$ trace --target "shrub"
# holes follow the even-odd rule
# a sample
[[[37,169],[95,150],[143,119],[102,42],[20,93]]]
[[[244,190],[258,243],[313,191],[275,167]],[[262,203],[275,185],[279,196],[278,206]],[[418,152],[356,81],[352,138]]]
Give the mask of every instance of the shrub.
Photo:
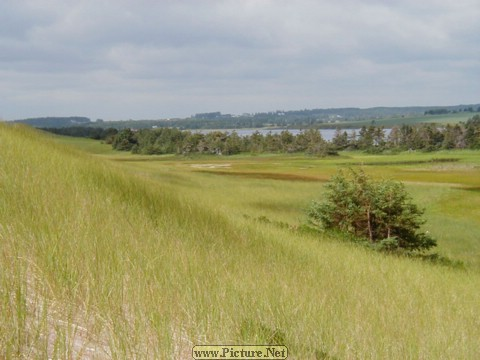
[[[398,249],[413,251],[424,251],[436,246],[436,241],[427,233],[417,232],[425,221],[422,218],[424,211],[413,204],[411,198],[402,183],[389,180],[374,181],[363,172],[350,169],[348,177],[341,171],[330,180],[325,186],[327,191],[323,202],[313,201],[308,211],[308,216],[311,224],[318,228],[337,230],[354,235],[356,237],[364,239],[382,249],[391,251]]]

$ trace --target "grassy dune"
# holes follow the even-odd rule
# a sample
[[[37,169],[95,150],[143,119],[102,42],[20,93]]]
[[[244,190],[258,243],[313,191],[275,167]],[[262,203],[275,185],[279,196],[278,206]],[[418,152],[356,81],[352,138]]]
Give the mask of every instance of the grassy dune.
[[[297,169],[313,165],[300,159],[280,160],[280,169],[272,158],[233,158],[229,168],[198,168],[190,165],[211,163],[219,160],[205,159],[179,162],[171,158],[155,157],[144,161],[125,155],[90,155],[30,129],[0,125],[0,358],[136,358],[189,359],[194,344],[247,344],[278,343],[288,345],[291,359],[337,359],[479,358],[478,333],[480,326],[480,273],[473,269],[461,270],[375,254],[352,245],[317,235],[302,234],[254,219],[260,216],[293,224],[301,222],[301,211],[307,197],[322,182],[265,179],[253,176],[223,176],[203,170],[265,172],[256,161],[264,161],[270,173],[305,174],[322,180],[336,169],[335,161],[310,169]],[[419,186],[411,184],[418,197],[423,195]],[[94,153],[103,153],[101,146],[94,146]],[[433,209],[440,204],[429,196]]]
[[[198,157],[192,158],[161,156],[141,157],[122,154],[106,157],[114,160],[125,169],[161,182],[163,186],[170,185],[172,189],[198,201],[208,201],[214,207],[235,217],[263,218],[272,222],[282,222],[294,227],[306,222],[304,213],[311,200],[321,198],[322,186],[339,168],[360,167],[371,176],[378,178],[391,178],[405,182],[416,203],[426,208],[427,229],[438,239],[439,246],[436,251],[445,256],[464,262],[467,267],[480,272],[480,243],[478,235],[480,231],[480,154],[474,151],[444,151],[432,153],[405,153],[397,155],[368,155],[358,152],[347,152],[337,157],[323,159],[294,155],[278,155],[214,157]]]

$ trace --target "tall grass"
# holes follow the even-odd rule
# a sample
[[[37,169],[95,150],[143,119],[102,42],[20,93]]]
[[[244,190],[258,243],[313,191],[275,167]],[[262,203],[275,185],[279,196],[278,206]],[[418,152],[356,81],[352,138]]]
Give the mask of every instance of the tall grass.
[[[252,219],[263,219],[286,224],[294,227],[306,222],[305,211],[312,199],[321,199],[323,183],[341,167],[360,167],[372,177],[392,179],[405,182],[416,203],[425,208],[427,222],[423,230],[431,232],[440,244],[435,250],[441,255],[464,262],[467,267],[480,271],[480,243],[477,238],[480,231],[480,193],[478,189],[480,173],[480,152],[463,150],[431,153],[404,153],[396,155],[369,155],[359,152],[346,152],[337,157],[325,158],[286,155],[213,157],[188,159],[181,157],[122,157],[123,168],[161,182],[163,187],[170,184],[174,191],[180,192],[189,198],[208,203],[232,217],[248,217]],[[454,159],[458,161],[434,161],[437,159]]]
[[[168,186],[159,178],[131,174],[132,170],[60,145],[30,129],[0,125],[0,267],[0,358],[134,358],[189,359],[194,344],[243,344],[280,343],[287,345],[293,359],[340,358],[475,358],[479,357],[480,299],[478,274],[379,255],[320,236],[302,235],[239,216],[226,205],[218,206],[219,199],[191,191],[180,195],[172,177]],[[186,175],[184,185],[192,180]]]

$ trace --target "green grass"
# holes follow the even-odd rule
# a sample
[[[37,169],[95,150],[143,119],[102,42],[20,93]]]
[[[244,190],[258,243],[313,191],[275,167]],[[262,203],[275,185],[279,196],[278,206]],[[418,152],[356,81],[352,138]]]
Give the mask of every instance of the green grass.
[[[115,157],[107,156],[120,162],[129,171],[160,180],[164,185],[173,184],[175,190],[192,197],[199,195],[199,200],[207,198],[211,206],[230,212],[235,211],[238,216],[247,215],[252,218],[265,217],[273,221],[284,222],[292,226],[297,226],[305,222],[304,211],[312,199],[320,197],[322,184],[341,167],[362,166],[366,172],[378,178],[391,178],[406,182],[417,203],[426,207],[427,229],[437,237],[440,245],[437,251],[441,254],[465,262],[467,266],[480,271],[480,242],[477,235],[480,231],[480,194],[477,190],[480,185],[480,153],[469,150],[456,151],[420,152],[406,152],[394,155],[372,155],[359,152],[345,152],[338,156],[324,159],[299,155],[278,155],[264,154],[255,156],[241,155],[226,157],[210,156],[198,156],[191,158],[168,156],[138,156],[116,152]]]
[[[65,136],[55,135],[47,132],[43,132],[44,136],[56,140],[54,141],[61,144],[65,144],[69,146],[73,146],[86,152],[93,154],[98,154],[115,156],[119,153],[111,148],[111,146],[106,144],[102,141],[97,141],[90,139],[86,138]]]
[[[321,196],[321,185],[341,167],[354,166],[363,166],[366,172],[378,178],[391,178],[405,182],[419,204],[427,207],[426,216],[428,220],[426,228],[436,236],[440,245],[437,251],[441,254],[465,262],[467,266],[480,271],[480,242],[477,235],[480,231],[480,194],[477,190],[480,185],[480,154],[476,151],[456,151],[420,152],[406,152],[394,155],[371,155],[358,152],[344,152],[339,156],[324,159],[299,155],[273,155],[265,154],[254,156],[239,155],[230,157],[198,156],[191,158],[168,156],[137,156],[119,152],[107,158],[118,160],[130,171],[152,177],[166,185],[172,183],[175,190],[193,197],[200,194],[200,198],[207,197],[212,207],[222,207],[229,212],[235,211],[238,216],[247,215],[252,218],[265,217],[273,221],[284,222],[292,226],[297,226],[305,222],[304,211],[312,199]],[[213,164],[212,168],[200,167]],[[106,151],[111,147],[104,145]],[[92,141],[85,140],[86,145]]]
[[[333,127],[348,128],[359,128],[363,126],[375,125],[376,126],[383,126],[387,128],[390,128],[394,126],[399,126],[403,124],[408,125],[416,125],[422,123],[433,123],[445,125],[448,124],[455,124],[461,122],[465,122],[476,114],[475,113],[463,112],[458,113],[440,115],[416,116],[390,117],[372,120],[364,120],[340,122],[333,124],[326,124],[319,126],[322,127],[329,128]]]
[[[321,184],[341,165],[379,160],[360,154],[349,154],[324,160],[299,156],[246,156],[184,159],[173,157],[138,157],[126,154],[110,155],[107,146],[80,141],[57,140],[26,128],[0,125],[0,358],[72,358],[90,355],[99,358],[189,359],[194,344],[258,344],[280,342],[287,345],[292,359],[345,358],[399,359],[412,358],[479,358],[478,329],[480,325],[480,274],[472,264],[465,271],[418,261],[384,256],[322,235],[304,234],[254,219],[262,216],[294,225],[304,222],[302,210],[311,198],[321,195]],[[459,189],[472,184],[459,181],[446,187],[438,178],[437,163],[408,165],[426,176],[426,183],[408,183],[416,199],[425,200],[430,216],[442,226],[443,210],[454,214],[461,201],[451,208],[441,209],[442,199],[478,199],[477,193]],[[376,176],[392,176],[406,166],[393,164],[382,171],[375,166],[364,167]],[[472,164],[474,153],[458,153],[460,161],[451,165]],[[199,168],[192,165],[230,163],[228,168]],[[282,174],[313,177],[315,181],[283,178]],[[454,157],[453,152],[436,155],[419,154],[416,160],[436,156]],[[472,227],[477,226],[466,216],[456,215]],[[405,161],[411,155],[399,155],[388,159]],[[252,174],[220,175],[216,171]],[[479,211],[472,200],[470,210]],[[94,151],[96,155],[86,154],[85,149]],[[274,174],[263,178],[262,173]]]

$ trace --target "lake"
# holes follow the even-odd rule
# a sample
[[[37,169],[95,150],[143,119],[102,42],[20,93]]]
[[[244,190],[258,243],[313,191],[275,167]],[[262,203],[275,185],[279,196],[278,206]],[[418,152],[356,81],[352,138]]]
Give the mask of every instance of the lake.
[[[214,131],[219,131],[231,133],[234,131],[240,136],[251,136],[254,132],[258,131],[260,134],[265,135],[269,133],[274,134],[279,134],[286,129],[230,129],[214,130],[204,129],[206,130],[201,130],[195,131],[204,134]],[[334,138],[336,130],[334,129],[319,129],[322,136],[326,141],[330,141]],[[293,135],[297,135],[304,130],[292,129],[287,130]],[[360,129],[346,129],[341,132],[346,131],[350,135],[354,130],[358,136]],[[388,136],[391,130],[392,129],[384,129],[385,136]]]

